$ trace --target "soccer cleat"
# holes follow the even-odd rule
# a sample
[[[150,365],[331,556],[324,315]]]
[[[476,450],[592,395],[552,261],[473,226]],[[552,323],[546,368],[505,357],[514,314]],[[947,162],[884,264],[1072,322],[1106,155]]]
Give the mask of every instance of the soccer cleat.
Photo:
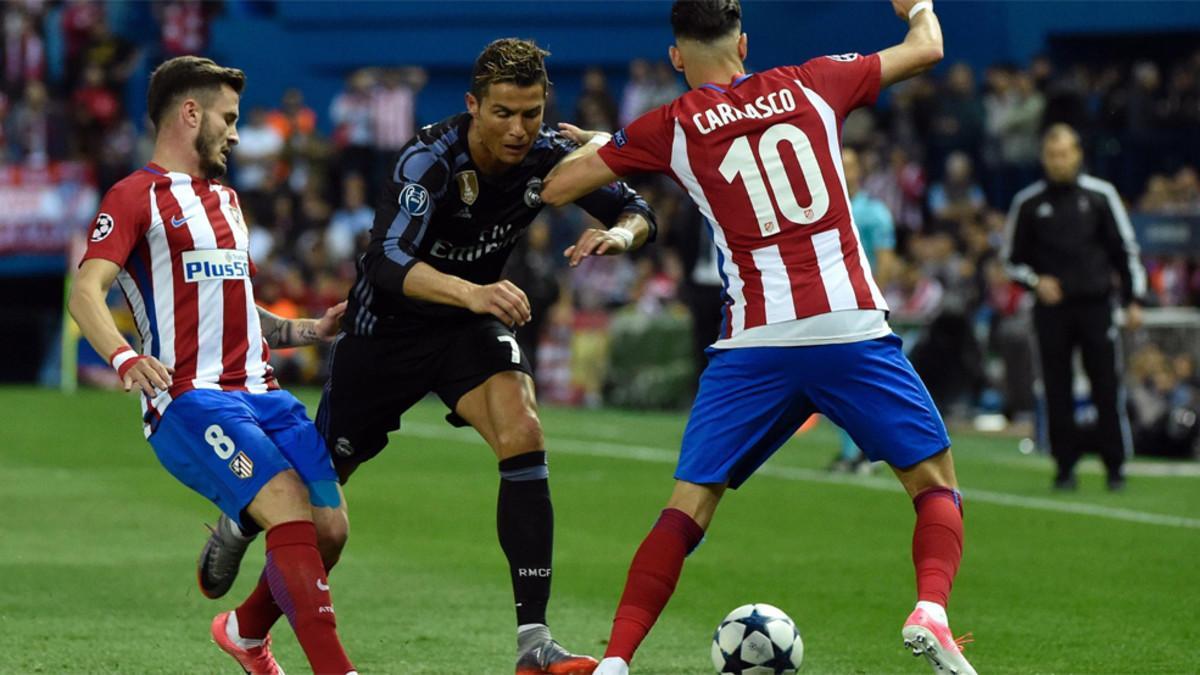
[[[209,527],[211,533],[202,550],[197,565],[197,578],[201,593],[210,599],[216,599],[225,595],[231,588],[237,576],[243,556],[254,536],[244,537],[234,532],[232,521],[223,513],[219,516],[216,527]]]
[[[629,675],[629,665],[622,659],[618,657],[608,657],[601,661],[593,673],[593,675]]]
[[[953,675],[978,675],[962,654],[961,642],[953,638],[948,626],[936,620],[923,609],[917,608],[908,618],[902,630],[905,648],[911,649],[914,656],[924,656],[929,662],[934,672],[940,675],[946,673]]]
[[[591,675],[599,663],[590,656],[573,654],[564,649],[557,641],[552,639],[540,643],[522,654],[517,659],[515,671],[516,675]]]
[[[252,675],[285,675],[283,670],[275,660],[270,650],[271,637],[268,635],[261,646],[247,649],[240,647],[229,638],[227,632],[227,626],[231,612],[224,612],[214,617],[211,627],[211,634],[214,641],[220,648],[235,659],[246,673]]]

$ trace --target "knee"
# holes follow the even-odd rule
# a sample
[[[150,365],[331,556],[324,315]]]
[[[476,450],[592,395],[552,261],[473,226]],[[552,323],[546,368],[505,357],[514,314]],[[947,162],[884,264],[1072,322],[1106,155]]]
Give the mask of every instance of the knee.
[[[540,422],[533,410],[527,410],[516,419],[504,424],[498,429],[497,440],[498,446],[497,450],[500,457],[509,457],[544,449],[544,438]]]
[[[349,531],[349,525],[348,518],[345,512],[339,510],[331,517],[317,519],[317,541],[322,560],[327,571],[331,569],[338,561],[348,539]]]

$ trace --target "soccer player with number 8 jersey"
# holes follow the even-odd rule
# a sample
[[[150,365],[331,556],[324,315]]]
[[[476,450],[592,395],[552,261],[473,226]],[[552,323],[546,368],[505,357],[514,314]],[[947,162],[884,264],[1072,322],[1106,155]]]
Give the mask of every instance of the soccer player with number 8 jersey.
[[[910,27],[903,42],[873,55],[843,54],[751,74],[743,70],[747,47],[738,0],[677,0],[670,17],[676,41],[669,55],[692,89],[672,102],[645,114],[602,144],[596,134],[569,127],[566,133],[585,146],[568,157],[547,177],[541,199],[559,205],[623,175],[645,172],[666,173],[686,189],[711,227],[724,283],[724,324],[718,340],[713,344],[682,443],[673,495],[632,561],[599,675],[622,675],[674,591],[685,557],[699,544],[726,489],[740,487],[813,413],[821,413],[846,430],[871,460],[887,460],[909,494],[917,514],[912,549],[919,600],[901,630],[905,645],[928,659],[936,672],[974,674],[949,630],[945,608],[962,553],[962,509],[945,425],[886,322],[887,306],[874,281],[852,217],[841,162],[840,126],[852,109],[875,102],[881,88],[931,69],[942,57],[941,29],[929,1],[892,0],[894,10]],[[621,254],[628,243],[601,230],[588,230],[567,253],[573,266],[592,254]]]
[[[333,338],[346,303],[333,307],[320,319],[287,320],[255,307],[251,278],[256,271],[248,253],[248,235],[235,192],[215,180],[225,173],[228,154],[237,141],[238,105],[246,77],[240,70],[222,67],[208,59],[186,56],[165,61],[151,76],[147,108],[156,133],[153,161],[116,184],[104,197],[70,295],[69,310],[96,351],[107,356],[128,390],[140,391],[145,434],[163,466],[178,480],[220,506],[227,526],[242,532],[266,530],[266,563],[256,588],[237,609],[216,615],[211,626],[211,638],[249,674],[282,673],[271,652],[269,630],[280,616],[286,615],[315,673],[354,673],[338,636],[328,576],[345,542],[348,524],[344,499],[326,445],[297,399],[279,388],[268,364],[269,348],[299,346]],[[104,299],[115,280],[124,292],[142,339],[140,354],[119,333]]]

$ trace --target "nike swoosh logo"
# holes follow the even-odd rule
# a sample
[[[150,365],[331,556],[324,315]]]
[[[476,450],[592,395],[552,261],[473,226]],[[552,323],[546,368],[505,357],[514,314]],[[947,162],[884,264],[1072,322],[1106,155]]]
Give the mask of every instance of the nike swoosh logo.
[[[190,216],[181,218],[172,217],[171,222],[173,227],[177,228],[185,224],[190,218]]]
[[[321,579],[316,579],[316,587],[321,591],[327,591],[331,588],[327,583],[323,583]]]

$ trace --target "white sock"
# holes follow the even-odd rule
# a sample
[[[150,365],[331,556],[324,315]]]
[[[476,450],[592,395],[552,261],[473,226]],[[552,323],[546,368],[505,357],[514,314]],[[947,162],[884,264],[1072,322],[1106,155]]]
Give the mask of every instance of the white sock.
[[[227,636],[234,644],[243,649],[248,649],[260,647],[264,644],[265,639],[249,639],[243,638],[239,635],[236,611],[231,611],[226,626],[226,632]]]
[[[922,609],[934,619],[940,623],[948,625],[948,619],[946,609],[940,604],[928,601],[919,601],[915,604],[917,609]]]

